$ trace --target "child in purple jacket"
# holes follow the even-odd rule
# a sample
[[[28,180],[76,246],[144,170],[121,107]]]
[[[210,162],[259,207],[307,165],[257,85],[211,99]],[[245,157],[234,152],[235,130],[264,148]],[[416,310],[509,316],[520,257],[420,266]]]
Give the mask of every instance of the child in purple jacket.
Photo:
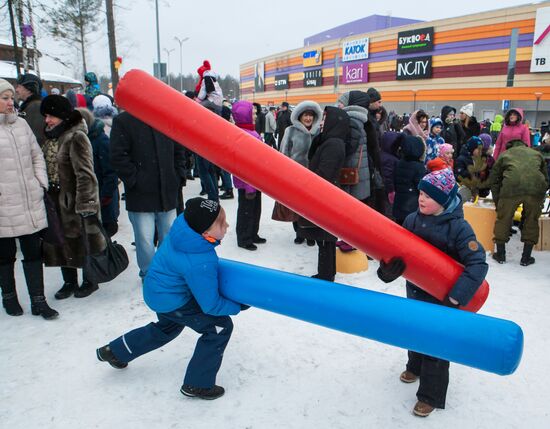
[[[261,192],[234,175],[233,178],[234,185],[238,192],[238,206],[236,228],[238,246],[247,250],[252,251],[257,249],[256,244],[261,244],[266,242],[266,238],[262,238],[258,235],[261,212]],[[253,104],[247,101],[240,101],[233,104],[232,109],[232,113],[235,125],[259,140],[261,143],[261,138],[255,130],[255,112]]]

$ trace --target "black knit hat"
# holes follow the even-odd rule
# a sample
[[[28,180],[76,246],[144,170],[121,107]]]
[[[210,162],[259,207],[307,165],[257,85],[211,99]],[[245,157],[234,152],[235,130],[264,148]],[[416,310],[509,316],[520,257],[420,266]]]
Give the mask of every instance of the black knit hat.
[[[59,95],[48,95],[41,101],[40,111],[43,116],[47,114],[64,120],[68,120],[71,116],[72,112],[75,110],[67,98]]]
[[[371,104],[373,102],[375,102],[381,100],[381,94],[374,88],[372,87],[367,90],[368,97],[369,96]]]
[[[42,89],[43,85],[41,79],[37,76],[31,73],[27,73],[22,75],[21,75],[17,81],[17,84],[24,86],[28,90],[34,94],[39,95]]]
[[[184,212],[184,218],[191,229],[200,234],[208,230],[215,221],[221,209],[221,207],[219,203],[215,201],[206,199],[199,197],[198,197],[187,200]]]

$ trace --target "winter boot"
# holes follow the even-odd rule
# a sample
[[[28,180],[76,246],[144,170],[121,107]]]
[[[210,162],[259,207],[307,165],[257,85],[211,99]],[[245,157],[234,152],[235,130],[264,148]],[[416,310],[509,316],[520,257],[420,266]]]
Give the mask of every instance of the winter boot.
[[[311,247],[315,246],[316,243],[315,240],[311,240],[310,239],[306,240],[306,242],[307,246]]]
[[[531,256],[531,255],[533,248],[533,244],[530,244],[524,243],[524,246],[521,259],[520,261],[520,265],[525,266],[527,266],[535,263],[535,258]]]
[[[129,363],[119,361],[114,355],[110,348],[108,344],[96,350],[96,356],[100,361],[109,363],[113,368],[119,369],[123,369],[127,367]]]
[[[51,320],[55,319],[60,315],[57,311],[49,307],[44,296],[31,296],[31,310],[32,314],[37,316],[40,315],[47,320]]]
[[[294,243],[296,244],[300,244],[304,243],[305,239],[301,237],[297,237],[294,239]]]
[[[232,199],[234,198],[233,189],[228,189],[230,190],[227,190],[222,194],[218,197],[221,199]]]
[[[493,252],[492,258],[498,262],[500,264],[502,264],[506,262],[506,255],[505,244],[503,243],[501,244],[497,243],[497,250],[494,254]]]
[[[224,395],[225,391],[223,387],[215,385],[211,388],[199,388],[187,385],[184,384],[179,391],[184,395],[190,397],[196,397],[202,399],[209,400],[213,400],[218,398]]]
[[[413,414],[420,417],[425,417],[429,416],[434,410],[436,408],[426,403],[421,401],[417,401],[417,402],[413,409]]]
[[[61,289],[54,295],[56,299],[60,300],[65,299],[70,297],[78,287],[78,279],[77,270],[74,268],[61,267],[64,283]]]
[[[31,298],[31,311],[33,315],[41,315],[44,319],[51,320],[58,317],[59,313],[53,309],[49,307],[44,296],[43,270],[42,261],[38,260],[36,261],[22,261],[23,268],[29,294]]]
[[[404,370],[400,375],[400,380],[403,382],[408,384],[413,383],[418,380],[419,377],[410,371],[408,370]]]
[[[90,282],[91,281],[85,280],[84,280],[81,286],[75,290],[74,295],[75,298],[81,298],[86,297],[90,295],[94,292],[99,289],[98,284]]]
[[[71,296],[77,288],[77,285],[73,283],[66,283],[68,282],[64,283],[61,289],[54,294],[55,298],[59,300],[65,299]]]
[[[18,301],[15,284],[14,269],[14,264],[0,265],[0,284],[2,292],[2,302],[7,314],[11,316],[19,316],[23,314],[23,310]]]

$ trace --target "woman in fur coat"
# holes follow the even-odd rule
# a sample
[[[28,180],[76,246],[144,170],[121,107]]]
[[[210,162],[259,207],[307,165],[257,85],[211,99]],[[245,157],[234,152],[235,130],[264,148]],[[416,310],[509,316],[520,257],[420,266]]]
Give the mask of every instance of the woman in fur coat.
[[[307,168],[309,163],[308,154],[313,139],[319,132],[319,126],[323,113],[319,105],[315,102],[307,100],[298,104],[291,114],[291,118],[292,125],[286,128],[281,144],[281,152],[298,163]],[[295,244],[301,244],[306,240],[296,234],[294,241]],[[307,244],[314,247],[316,241],[308,239]],[[294,229],[296,232],[298,227],[297,222],[293,222]]]
[[[86,297],[98,289],[98,285],[88,280],[84,271],[82,287],[78,287],[77,269],[84,266],[86,255],[85,239],[93,255],[104,250],[106,246],[105,239],[98,226],[98,218],[100,218],[100,207],[98,182],[94,172],[92,147],[87,135],[87,128],[80,112],[76,111],[65,97],[57,95],[50,95],[43,99],[40,112],[45,116],[46,127],[45,132],[47,139],[43,149],[45,155],[49,185],[48,193],[54,202],[62,226],[64,243],[61,247],[44,242],[44,259],[46,266],[60,266],[65,284],[55,295],[56,299],[68,298],[74,293],[75,297]]]
[[[49,307],[44,296],[43,269],[42,265],[40,232],[48,226],[44,201],[44,192],[47,187],[46,167],[42,153],[32,130],[25,120],[17,116],[14,109],[14,97],[15,91],[12,85],[4,79],[0,79],[0,169],[1,173],[0,178],[0,284],[2,291],[2,302],[7,314],[13,316],[23,315],[23,310],[18,301],[14,273],[14,266],[16,258],[16,238],[24,257],[22,262],[28,290],[31,300],[31,310],[33,315],[41,315],[46,319],[56,318],[59,314]]]

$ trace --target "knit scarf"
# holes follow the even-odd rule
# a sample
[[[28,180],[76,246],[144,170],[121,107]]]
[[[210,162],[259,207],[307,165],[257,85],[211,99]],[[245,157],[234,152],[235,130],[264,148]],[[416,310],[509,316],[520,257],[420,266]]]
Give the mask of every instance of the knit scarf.
[[[420,137],[424,142],[425,142],[428,137],[429,137],[429,133],[428,130],[423,130],[417,121],[416,116],[415,114],[412,114],[409,120],[409,124],[404,127],[404,129],[407,129],[411,134],[411,135]]]
[[[50,184],[59,184],[59,179],[57,158],[58,148],[59,147],[57,138],[53,139],[53,138],[46,141],[42,148],[45,157],[48,180]]]

